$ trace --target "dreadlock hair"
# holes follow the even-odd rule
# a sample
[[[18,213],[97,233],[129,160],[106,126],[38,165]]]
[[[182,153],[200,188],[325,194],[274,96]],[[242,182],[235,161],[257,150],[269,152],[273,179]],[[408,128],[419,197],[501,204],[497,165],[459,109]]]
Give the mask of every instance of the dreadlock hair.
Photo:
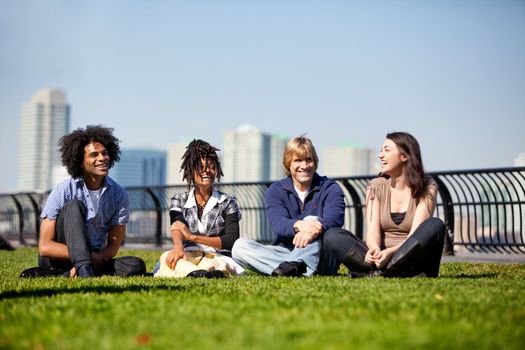
[[[101,125],[88,125],[85,129],[79,128],[68,134],[60,138],[58,143],[61,156],[62,164],[66,167],[68,172],[73,178],[80,177],[83,171],[82,166],[84,159],[85,147],[92,142],[97,142],[103,145],[106,149],[110,159],[109,168],[111,168],[114,164],[120,160],[120,148],[119,146],[120,140],[112,134],[114,128],[108,128]]]
[[[188,188],[189,190],[194,183],[194,177],[195,171],[199,172],[202,171],[202,165],[201,160],[205,158],[205,166],[207,167],[210,161],[214,163],[217,171],[216,174],[217,181],[220,181],[220,178],[223,174],[219,158],[216,152],[221,150],[200,139],[195,139],[189,143],[183,156],[182,157],[182,162],[181,169],[183,172],[183,179],[188,183]]]
[[[430,177],[425,175],[419,143],[416,138],[410,134],[405,132],[393,132],[387,134],[386,138],[394,142],[398,148],[400,152],[408,158],[405,169],[406,173],[406,180],[412,194],[412,197],[418,202],[428,194],[427,186],[431,179]]]

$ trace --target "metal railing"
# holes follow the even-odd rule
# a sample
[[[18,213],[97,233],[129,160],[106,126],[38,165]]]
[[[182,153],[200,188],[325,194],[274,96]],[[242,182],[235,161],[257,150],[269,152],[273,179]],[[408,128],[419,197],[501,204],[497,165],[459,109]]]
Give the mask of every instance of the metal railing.
[[[435,172],[429,173],[439,185],[439,191],[435,215],[445,222],[449,231],[446,247],[447,252],[457,251],[525,254],[525,167]],[[174,193],[185,191],[186,185],[179,186],[137,187],[127,188],[130,198],[130,219],[127,227],[126,242],[162,245],[169,242],[169,212],[170,199]],[[28,193],[0,194],[0,235],[10,240],[16,240],[23,244],[35,244],[38,238],[40,210],[46,199],[48,194]],[[242,237],[268,242],[272,240],[272,232],[265,214],[263,200],[265,191],[271,182],[262,183],[229,183],[216,185],[219,190],[236,196],[241,212],[240,228]],[[345,228],[353,232],[360,237],[365,236],[366,228],[364,209],[367,183],[373,176],[356,176],[335,179],[344,191],[346,204],[345,215]]]

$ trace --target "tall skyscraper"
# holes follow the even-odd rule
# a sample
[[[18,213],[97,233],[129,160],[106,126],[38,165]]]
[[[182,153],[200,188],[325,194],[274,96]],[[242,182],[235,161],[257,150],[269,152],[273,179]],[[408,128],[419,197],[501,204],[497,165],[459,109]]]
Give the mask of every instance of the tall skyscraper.
[[[146,149],[122,149],[120,160],[110,171],[110,177],[123,186],[162,186],[166,184],[166,152],[158,150]]]
[[[24,191],[47,191],[53,186],[53,172],[57,173],[56,168],[62,166],[58,149],[58,141],[61,137],[69,132],[70,124],[70,107],[67,103],[65,92],[61,90],[44,89],[39,91],[28,101],[23,104],[21,110],[20,141],[20,161],[19,190]]]
[[[282,157],[287,138],[281,135],[273,136],[263,132],[251,125],[244,125],[235,130],[226,130],[224,138],[224,156],[222,161],[224,174],[224,182],[254,182],[275,180],[284,176],[284,171],[282,165]]]
[[[371,148],[364,148],[352,143],[346,144],[334,147],[324,147],[322,153],[322,162],[320,162],[321,173],[326,176],[333,177],[342,177],[358,175],[370,175],[378,172],[376,152]]]

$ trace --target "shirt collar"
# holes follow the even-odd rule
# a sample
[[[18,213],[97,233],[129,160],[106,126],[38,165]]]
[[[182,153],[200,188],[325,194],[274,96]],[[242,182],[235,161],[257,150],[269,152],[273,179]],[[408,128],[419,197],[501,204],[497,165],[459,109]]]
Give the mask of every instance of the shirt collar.
[[[207,207],[213,208],[217,203],[221,203],[225,201],[227,197],[227,195],[218,191],[213,187],[212,190],[212,194],[207,203],[206,206]],[[196,207],[196,204],[194,192],[194,188],[193,188],[189,191],[187,200],[185,204],[184,203],[184,208],[188,209],[191,208]]]
[[[101,193],[105,192],[106,189],[112,186],[114,182],[109,176],[105,176],[103,182],[103,183],[100,189],[102,190]],[[84,180],[82,176],[71,179],[73,182],[78,187],[85,187],[87,190],[87,187]]]

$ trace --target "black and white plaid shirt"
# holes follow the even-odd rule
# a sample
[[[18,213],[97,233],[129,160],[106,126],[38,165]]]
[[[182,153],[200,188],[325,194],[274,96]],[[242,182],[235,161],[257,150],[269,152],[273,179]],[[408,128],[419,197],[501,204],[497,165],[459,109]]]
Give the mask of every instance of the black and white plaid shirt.
[[[239,221],[241,216],[235,197],[221,192],[214,188],[212,194],[205,207],[200,221],[198,218],[198,210],[193,188],[188,192],[180,193],[176,193],[171,200],[170,216],[174,216],[172,212],[180,212],[185,220],[190,231],[194,234],[206,236],[221,236],[224,232],[226,224],[226,216],[233,214],[237,214]]]

